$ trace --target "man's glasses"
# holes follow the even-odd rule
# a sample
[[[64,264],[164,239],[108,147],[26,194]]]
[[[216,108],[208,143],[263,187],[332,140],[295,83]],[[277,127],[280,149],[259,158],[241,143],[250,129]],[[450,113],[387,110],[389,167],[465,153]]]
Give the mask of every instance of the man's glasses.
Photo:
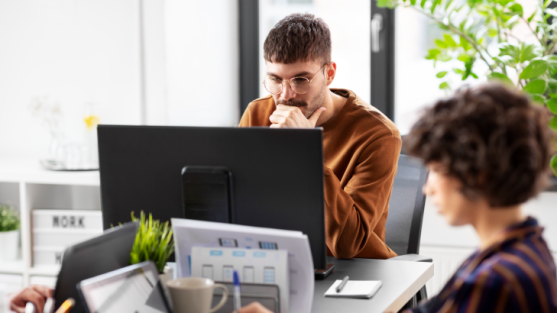
[[[304,94],[310,89],[310,84],[327,63],[325,63],[317,73],[310,79],[303,77],[294,77],[289,80],[290,85],[293,91],[299,94]],[[279,78],[272,76],[267,75],[262,83],[267,91],[274,95],[281,94],[283,87],[283,80]]]

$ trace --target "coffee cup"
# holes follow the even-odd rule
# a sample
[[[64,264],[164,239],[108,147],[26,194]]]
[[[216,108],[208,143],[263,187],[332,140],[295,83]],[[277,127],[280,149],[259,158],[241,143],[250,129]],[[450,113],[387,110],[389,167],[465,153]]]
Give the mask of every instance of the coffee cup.
[[[221,308],[226,302],[228,295],[228,290],[226,286],[221,284],[216,283],[212,280],[207,278],[188,277],[186,278],[181,278],[168,281],[166,285],[170,291],[174,312],[179,313],[209,313],[214,312]],[[223,291],[222,297],[220,301],[215,307],[211,308],[214,290],[216,288],[221,288]]]

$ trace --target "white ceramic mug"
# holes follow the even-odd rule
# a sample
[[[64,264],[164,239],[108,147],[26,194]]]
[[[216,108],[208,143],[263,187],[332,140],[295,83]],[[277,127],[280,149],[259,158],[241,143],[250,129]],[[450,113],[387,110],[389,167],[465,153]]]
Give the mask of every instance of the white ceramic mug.
[[[209,313],[214,312],[222,307],[226,302],[228,295],[228,291],[227,287],[221,284],[216,284],[213,280],[205,278],[188,277],[167,281],[166,285],[169,289],[172,300],[174,312],[179,313]],[[221,288],[223,291],[223,295],[220,302],[215,307],[211,308],[213,293],[215,288]]]

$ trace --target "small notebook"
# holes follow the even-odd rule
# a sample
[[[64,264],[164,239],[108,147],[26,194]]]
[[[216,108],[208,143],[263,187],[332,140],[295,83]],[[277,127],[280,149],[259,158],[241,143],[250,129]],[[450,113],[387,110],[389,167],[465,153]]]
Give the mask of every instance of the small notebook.
[[[337,293],[336,288],[343,280],[336,280],[330,288],[326,291],[325,296],[328,297],[335,297],[358,298],[364,298],[368,299],[372,297],[382,285],[382,281],[361,281],[349,280],[341,291],[342,292]]]

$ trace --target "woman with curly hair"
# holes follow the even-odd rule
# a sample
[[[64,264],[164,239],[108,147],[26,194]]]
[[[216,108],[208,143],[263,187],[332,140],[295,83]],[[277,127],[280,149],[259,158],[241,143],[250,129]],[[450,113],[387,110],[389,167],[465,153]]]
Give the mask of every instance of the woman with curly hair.
[[[502,312],[557,312],[556,267],[548,247],[542,236],[543,229],[534,218],[522,216],[521,205],[539,193],[548,184],[551,132],[547,125],[548,115],[543,108],[534,106],[525,95],[493,83],[458,91],[450,98],[438,101],[422,115],[404,141],[404,146],[409,154],[422,159],[429,169],[429,177],[422,191],[430,198],[449,224],[455,226],[472,225],[480,238],[480,246],[460,267],[438,295],[406,312],[437,312],[441,313]],[[264,313],[270,312],[256,302],[240,310],[240,313]]]
[[[429,168],[429,175],[423,191],[432,201],[448,223],[454,226],[472,225],[480,238],[480,246],[471,256],[467,258],[439,294],[408,312],[557,312],[556,271],[554,260],[542,235],[543,229],[534,218],[522,216],[521,205],[536,195],[547,186],[549,176],[550,142],[552,134],[547,125],[547,114],[542,107],[534,107],[526,96],[498,85],[490,84],[458,91],[449,99],[438,101],[432,108],[428,109],[414,126],[405,140],[405,147],[409,154],[421,158]]]

